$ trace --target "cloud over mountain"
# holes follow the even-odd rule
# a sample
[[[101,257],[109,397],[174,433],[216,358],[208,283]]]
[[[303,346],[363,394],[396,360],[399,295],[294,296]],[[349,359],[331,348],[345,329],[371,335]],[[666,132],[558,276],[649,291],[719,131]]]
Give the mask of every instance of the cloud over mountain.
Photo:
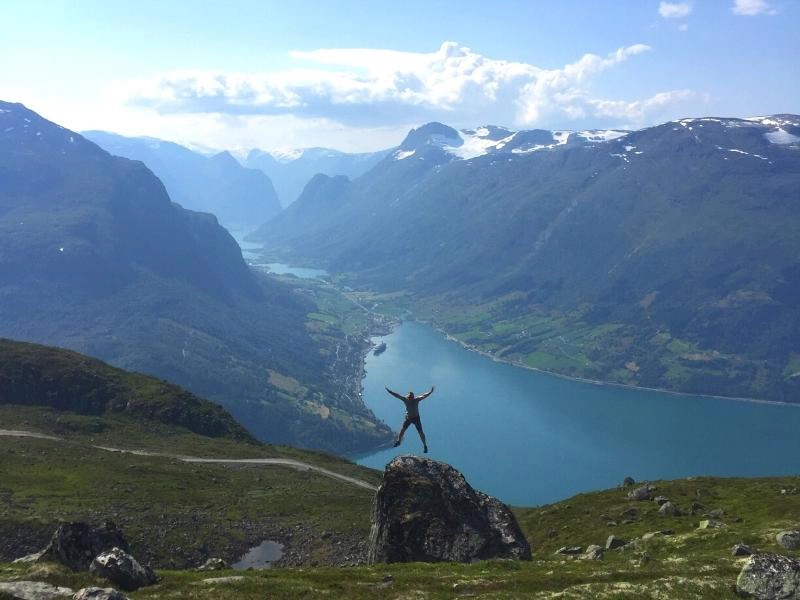
[[[529,126],[538,124],[546,117],[556,117],[562,121],[612,114],[628,123],[646,119],[650,111],[686,97],[686,90],[665,91],[646,99],[610,99],[593,97],[590,85],[601,73],[651,49],[642,43],[623,47],[605,56],[589,54],[559,68],[546,69],[527,63],[493,59],[453,42],[445,42],[435,52],[425,53],[363,48],[296,51],[289,56],[303,66],[286,70],[256,73],[205,71],[176,71],[161,73],[149,78],[129,81],[121,91],[129,103],[153,109],[163,114],[186,113],[243,116],[266,115],[292,115],[303,119],[322,118],[348,126],[364,127],[441,120],[454,123],[498,122]]]

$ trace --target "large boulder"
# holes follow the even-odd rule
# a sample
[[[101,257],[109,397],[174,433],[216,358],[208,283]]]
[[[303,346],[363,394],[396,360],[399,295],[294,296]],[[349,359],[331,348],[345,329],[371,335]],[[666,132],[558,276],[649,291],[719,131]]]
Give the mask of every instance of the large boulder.
[[[114,548],[110,551],[100,554],[93,560],[90,566],[90,572],[95,575],[109,580],[125,590],[135,590],[141,587],[154,584],[158,580],[155,574],[149,567],[143,566],[131,555],[119,548]]]
[[[39,561],[51,561],[60,563],[75,571],[84,571],[88,569],[93,559],[99,554],[117,547],[127,551],[128,546],[122,534],[113,523],[109,521],[103,527],[95,529],[83,522],[62,523],[57,529],[45,549],[36,556]]]
[[[472,488],[460,472],[447,464],[428,459],[411,456],[402,456],[394,459],[386,466],[383,481],[376,493],[369,544],[369,562],[374,563],[388,562],[469,562],[474,560],[496,558],[531,559],[531,549],[510,509],[500,501]]]
[[[750,557],[737,578],[736,589],[741,594],[747,594],[762,600],[800,600],[800,560],[773,554],[756,554]]]

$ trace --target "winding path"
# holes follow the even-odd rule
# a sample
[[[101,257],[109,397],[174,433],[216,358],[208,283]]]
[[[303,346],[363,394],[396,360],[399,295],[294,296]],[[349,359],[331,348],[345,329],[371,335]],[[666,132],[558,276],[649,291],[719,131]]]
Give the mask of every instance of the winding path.
[[[376,486],[357,478],[345,475],[308,463],[292,459],[280,458],[254,458],[244,459],[206,458],[176,455],[140,450],[130,450],[104,446],[91,445],[91,447],[110,452],[124,453],[145,456],[161,457],[174,459],[189,463],[223,464],[236,465],[271,465],[286,466],[301,471],[312,471],[372,491],[377,490]],[[0,436],[17,437],[25,437],[61,441],[67,441],[59,437],[28,431],[0,429]]]

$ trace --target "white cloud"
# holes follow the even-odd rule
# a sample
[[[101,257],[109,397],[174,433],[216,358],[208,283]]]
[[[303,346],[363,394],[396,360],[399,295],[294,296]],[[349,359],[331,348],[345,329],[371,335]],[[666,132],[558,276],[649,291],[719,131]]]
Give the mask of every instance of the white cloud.
[[[673,2],[661,1],[658,8],[658,12],[662,17],[667,19],[676,18],[683,18],[689,15],[692,11],[692,6],[690,2]]]
[[[117,91],[128,105],[155,110],[162,115],[209,114],[240,118],[292,115],[296,121],[314,119],[362,129],[389,128],[431,120],[441,120],[455,125],[491,122],[528,126],[540,123],[547,117],[552,121],[576,120],[599,115],[599,107],[610,101],[594,98],[590,92],[591,82],[607,70],[651,49],[648,45],[638,44],[621,48],[605,56],[590,54],[560,68],[546,69],[526,63],[492,59],[452,42],[447,42],[430,54],[377,49],[323,49],[290,53],[299,67],[281,71],[254,73],[195,71],[161,73],[149,78],[125,82]]]
[[[734,0],[732,8],[732,12],[737,15],[746,16],[754,16],[762,14],[767,14],[774,15],[778,13],[774,8],[773,9],[767,0]]]
[[[639,127],[650,118],[663,113],[668,109],[672,109],[676,104],[697,98],[698,94],[691,90],[685,89],[658,93],[644,100],[626,101],[604,100],[594,100],[590,101],[595,110],[596,115],[612,118],[626,123],[631,127]]]

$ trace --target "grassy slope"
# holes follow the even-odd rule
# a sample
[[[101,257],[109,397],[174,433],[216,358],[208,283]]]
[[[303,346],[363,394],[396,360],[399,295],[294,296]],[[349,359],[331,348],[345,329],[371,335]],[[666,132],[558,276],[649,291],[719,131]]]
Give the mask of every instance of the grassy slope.
[[[535,549],[532,563],[491,561],[470,565],[418,564],[347,567],[278,568],[267,571],[204,573],[161,570],[161,584],[129,595],[134,599],[169,597],[180,598],[290,598],[304,597],[441,598],[475,595],[483,597],[638,598],[736,598],[732,588],[743,559],[731,557],[730,546],[742,540],[761,550],[800,556],[800,552],[781,551],[773,541],[776,531],[800,524],[800,495],[783,495],[780,489],[800,487],[800,477],[759,479],[725,479],[709,478],[656,482],[657,493],[668,496],[684,510],[697,501],[708,510],[723,509],[727,526],[717,530],[696,530],[701,516],[661,517],[654,502],[628,502],[624,490],[617,489],[579,495],[549,506],[515,509],[521,525]],[[169,514],[165,546],[208,545],[217,551],[223,539],[248,534],[246,523],[299,523],[335,532],[332,540],[346,532],[366,536],[371,493],[354,488],[325,489],[327,481],[286,470],[231,469],[177,464],[170,460],[83,452],[86,470],[73,471],[70,456],[61,449],[63,461],[53,454],[53,442],[29,440],[2,446],[3,514],[30,517],[86,513],[89,506],[103,505],[105,515],[120,508],[139,514],[138,523],[125,524],[136,554],[164,523],[159,513]],[[671,529],[675,535],[649,541],[634,549],[609,551],[602,562],[582,561],[553,555],[557,547],[601,543],[612,533],[629,541],[647,532]],[[0,565],[0,579],[32,578],[75,587],[99,582],[85,574],[72,574],[57,568]],[[204,578],[239,575],[245,580],[212,584],[198,584]],[[620,513],[633,505],[639,512],[631,522],[623,525]],[[640,564],[642,553],[650,555],[650,562]],[[158,509],[146,510],[156,497]],[[390,573],[394,582],[381,581]],[[621,524],[608,526],[610,518]]]

